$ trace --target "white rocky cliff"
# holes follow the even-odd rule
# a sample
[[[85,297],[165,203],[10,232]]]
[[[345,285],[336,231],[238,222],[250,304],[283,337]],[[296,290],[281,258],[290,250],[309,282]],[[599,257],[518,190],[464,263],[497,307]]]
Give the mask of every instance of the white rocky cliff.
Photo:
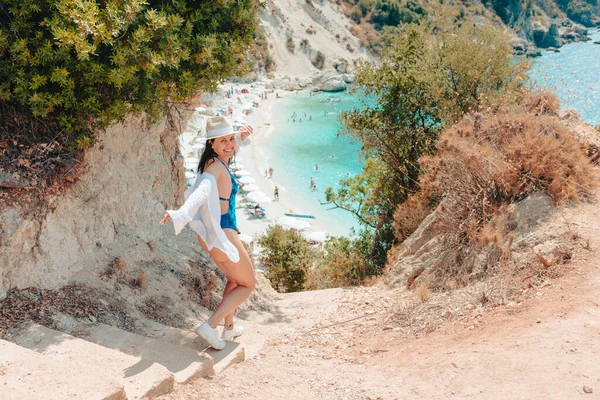
[[[0,250],[0,297],[11,287],[36,286],[46,288],[57,288],[72,280],[88,281],[91,276],[101,274],[116,257],[126,262],[132,273],[139,272],[145,262],[156,261],[173,266],[180,265],[185,258],[204,258],[198,250],[190,233],[175,237],[172,231],[157,224],[166,208],[180,204],[185,182],[176,132],[164,123],[149,127],[142,118],[129,118],[126,125],[118,124],[99,135],[98,141],[86,156],[86,169],[79,181],[65,193],[52,199],[47,209],[33,209],[29,203],[0,211],[2,234]]]

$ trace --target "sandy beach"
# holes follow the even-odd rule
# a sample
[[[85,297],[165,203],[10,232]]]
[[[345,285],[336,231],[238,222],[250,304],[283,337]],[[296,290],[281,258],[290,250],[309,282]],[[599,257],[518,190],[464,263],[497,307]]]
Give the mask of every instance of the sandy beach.
[[[244,239],[249,240],[248,235],[254,239],[287,213],[293,213],[302,214],[306,213],[301,200],[294,195],[293,191],[285,189],[285,182],[279,181],[276,169],[272,179],[264,175],[270,167],[265,160],[264,154],[269,145],[269,137],[274,134],[274,127],[271,122],[272,117],[277,101],[293,93],[280,90],[272,92],[265,87],[264,83],[259,82],[252,84],[235,84],[229,83],[222,85],[218,93],[205,96],[202,101],[207,107],[201,114],[197,113],[191,122],[193,127],[188,126],[188,132],[184,132],[181,137],[182,152],[187,159],[192,151],[192,143],[197,142],[196,135],[193,131],[203,126],[208,115],[219,111],[232,121],[240,120],[245,121],[254,128],[254,132],[250,137],[251,143],[238,151],[237,160],[255,181],[255,185],[270,199],[274,200],[274,186],[280,187],[279,200],[259,204],[265,211],[266,216],[261,219],[251,216],[244,212],[246,201],[243,194],[238,194],[236,215],[239,229]],[[334,235],[343,235],[348,233],[329,224],[319,215],[312,214],[316,219],[297,218],[309,222],[310,226],[302,231],[307,234],[319,231],[324,231]],[[249,93],[241,93],[242,89],[247,89]],[[252,111],[248,114],[243,112],[248,109]],[[226,95],[233,90],[234,95]],[[194,158],[199,156],[197,149]],[[200,135],[204,134],[202,129]]]
[[[253,126],[254,132],[251,138],[252,143],[248,146],[241,148],[238,155],[245,169],[249,171],[262,191],[272,198],[275,186],[280,188],[280,200],[261,204],[266,213],[266,217],[261,220],[248,217],[238,205],[237,217],[240,231],[253,236],[264,232],[268,226],[273,224],[286,213],[304,213],[302,201],[294,196],[293,191],[285,189],[286,183],[279,180],[277,170],[274,171],[272,180],[264,174],[271,167],[266,164],[264,154],[269,145],[269,136],[273,134],[274,127],[270,122],[276,102],[280,100],[276,98],[275,93],[270,93],[266,100],[262,100],[259,106],[248,119],[249,124]],[[319,215],[314,215],[316,219],[302,219],[312,224],[305,232],[326,231],[338,236],[343,233],[331,229]],[[283,97],[290,94],[285,92],[279,95]]]

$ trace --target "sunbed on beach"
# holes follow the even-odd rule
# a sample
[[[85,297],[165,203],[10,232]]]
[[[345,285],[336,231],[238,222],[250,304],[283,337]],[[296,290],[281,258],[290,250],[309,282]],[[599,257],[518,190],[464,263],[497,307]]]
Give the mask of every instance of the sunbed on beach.
[[[300,218],[304,218],[315,219],[315,216],[306,214],[300,214],[286,213],[283,215],[287,216]]]

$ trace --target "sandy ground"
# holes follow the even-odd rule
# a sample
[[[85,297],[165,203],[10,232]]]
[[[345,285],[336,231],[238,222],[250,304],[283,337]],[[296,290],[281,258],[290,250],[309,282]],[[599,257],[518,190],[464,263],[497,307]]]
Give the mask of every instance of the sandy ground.
[[[573,215],[565,215],[572,230],[590,243],[589,248],[576,251],[572,262],[555,268],[558,277],[536,287],[526,301],[494,308],[484,307],[474,309],[468,319],[450,319],[433,332],[405,333],[389,316],[396,300],[394,291],[380,286],[338,289],[280,295],[269,312],[242,312],[239,317],[248,330],[239,340],[248,348],[248,360],[232,367],[219,376],[200,380],[176,389],[165,399],[285,399],[510,399],[600,399],[600,229],[600,210],[596,203],[585,206]]]

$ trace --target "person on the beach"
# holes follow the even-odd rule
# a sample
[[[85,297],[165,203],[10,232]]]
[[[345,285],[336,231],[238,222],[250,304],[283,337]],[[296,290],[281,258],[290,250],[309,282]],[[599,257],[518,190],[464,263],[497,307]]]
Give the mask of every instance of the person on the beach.
[[[319,169],[318,164],[315,164],[315,171],[319,171]]]
[[[235,309],[248,298],[255,286],[254,269],[251,260],[238,235],[235,211],[235,197],[238,190],[238,186],[228,166],[238,147],[253,131],[250,126],[244,126],[239,132],[235,132],[230,122],[225,117],[210,117],[207,121],[207,142],[199,163],[199,175],[194,185],[185,192],[185,202],[179,210],[167,210],[159,224],[166,225],[168,221],[172,221],[177,235],[187,223],[199,235],[198,239],[202,248],[209,253],[215,263],[227,278],[222,300],[215,312],[202,324],[196,329],[196,333],[210,344],[213,349],[220,350],[226,346],[226,341],[242,335],[244,331],[242,327],[234,324],[233,320]],[[220,339],[216,327],[223,319],[225,327]]]
[[[272,169],[274,168],[270,167],[268,173],[269,171],[269,178],[272,179],[274,170]]]
[[[310,181],[310,186],[311,190],[314,190],[315,186],[315,182],[313,178],[311,176]]]
[[[278,186],[275,186],[274,191],[274,197],[275,201],[278,201],[279,199],[279,190]]]

